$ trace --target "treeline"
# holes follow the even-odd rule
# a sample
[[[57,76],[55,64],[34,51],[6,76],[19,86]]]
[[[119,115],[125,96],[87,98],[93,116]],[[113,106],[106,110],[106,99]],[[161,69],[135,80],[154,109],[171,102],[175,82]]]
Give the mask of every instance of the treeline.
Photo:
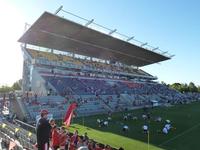
[[[17,90],[21,90],[22,80],[21,79],[17,81],[11,86],[7,86],[7,85],[0,86],[0,93],[6,93]]]
[[[179,83],[167,84],[163,82],[160,83],[167,85],[169,87],[179,91],[183,93],[186,92],[199,92],[200,94],[200,86],[195,85],[193,82],[191,82],[188,84],[184,83],[183,85],[183,83]]]

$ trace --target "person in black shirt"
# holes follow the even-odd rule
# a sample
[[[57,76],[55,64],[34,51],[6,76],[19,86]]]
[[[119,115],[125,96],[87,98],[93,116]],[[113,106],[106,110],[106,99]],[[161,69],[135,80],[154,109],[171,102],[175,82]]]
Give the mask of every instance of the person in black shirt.
[[[49,142],[51,127],[47,119],[48,111],[46,110],[42,110],[41,113],[41,117],[38,122],[36,128],[37,144],[38,150],[48,150],[49,148]]]

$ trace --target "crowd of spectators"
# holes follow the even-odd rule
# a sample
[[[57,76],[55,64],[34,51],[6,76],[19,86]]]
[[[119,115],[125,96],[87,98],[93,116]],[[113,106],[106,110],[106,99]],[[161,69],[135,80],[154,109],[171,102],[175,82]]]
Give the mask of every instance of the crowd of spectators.
[[[64,126],[60,127],[57,127],[55,120],[51,119],[48,123],[47,117],[48,111],[44,110],[42,110],[41,113],[41,117],[37,124],[36,131],[37,139],[37,143],[35,147],[39,150],[47,150],[49,146],[52,150],[58,150],[56,149],[65,150],[75,150],[79,149],[86,150],[110,150],[114,149],[112,148],[108,145],[104,145],[99,143],[97,143],[88,137],[87,133],[84,133],[84,135],[79,135],[77,130],[76,129],[72,135]],[[46,148],[46,149],[44,148],[45,146]]]
[[[124,110],[128,107],[142,106],[147,105],[151,105],[151,100],[156,100],[160,103],[168,103],[172,104],[181,103],[188,103],[194,100],[199,100],[200,94],[196,93],[181,93],[162,84],[145,82],[140,82],[121,80],[110,80],[91,78],[84,78],[76,76],[77,77],[62,77],[44,76],[47,82],[51,83],[57,90],[59,93],[57,94],[65,97],[65,99],[57,101],[45,100],[47,101],[38,100],[38,95],[33,93],[31,97],[24,96],[25,105],[30,107],[37,106],[41,108],[44,107],[48,107],[51,109],[57,109],[58,111],[65,110],[64,105],[67,105],[70,100],[76,100],[80,105],[84,105],[87,107],[87,104],[91,104],[90,102],[94,100],[94,108],[98,108],[95,105],[100,105],[98,106],[106,111],[107,108],[113,111],[117,111]],[[129,95],[128,99],[129,103],[120,96],[124,94]],[[38,111],[38,108],[32,108],[37,111]],[[79,95],[79,97],[74,97],[74,95]],[[89,97],[85,98],[84,99],[84,95]],[[80,110],[86,110],[86,108]],[[61,112],[59,115],[62,116]]]

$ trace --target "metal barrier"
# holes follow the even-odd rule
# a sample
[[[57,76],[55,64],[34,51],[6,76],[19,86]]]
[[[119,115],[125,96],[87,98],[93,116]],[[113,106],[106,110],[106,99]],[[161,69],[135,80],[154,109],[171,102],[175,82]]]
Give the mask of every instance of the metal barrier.
[[[24,129],[33,133],[36,133],[36,128],[33,126],[29,124],[23,122],[19,120],[15,119],[16,122]]]
[[[36,138],[34,134],[25,130],[20,127],[7,122],[3,122],[2,127],[0,129],[1,136],[5,142],[9,144],[11,140],[12,141],[15,141],[13,140],[19,141],[16,143],[18,143],[16,147],[14,148],[17,150],[19,149],[20,150],[24,148],[26,148],[32,150],[35,148],[33,146],[36,142]]]

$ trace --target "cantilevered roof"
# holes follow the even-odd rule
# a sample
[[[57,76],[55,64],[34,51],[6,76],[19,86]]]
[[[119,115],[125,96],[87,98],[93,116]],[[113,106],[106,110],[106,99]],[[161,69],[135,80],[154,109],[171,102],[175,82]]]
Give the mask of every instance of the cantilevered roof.
[[[139,67],[151,64],[170,59],[169,57],[160,54],[132,44],[128,42],[121,40],[106,34],[100,32],[79,24],[58,16],[45,11],[39,18],[22,36],[19,40],[19,42],[45,47],[52,49],[55,49],[63,51],[72,52],[82,55],[99,58],[101,59],[117,61],[130,65],[138,66]]]

